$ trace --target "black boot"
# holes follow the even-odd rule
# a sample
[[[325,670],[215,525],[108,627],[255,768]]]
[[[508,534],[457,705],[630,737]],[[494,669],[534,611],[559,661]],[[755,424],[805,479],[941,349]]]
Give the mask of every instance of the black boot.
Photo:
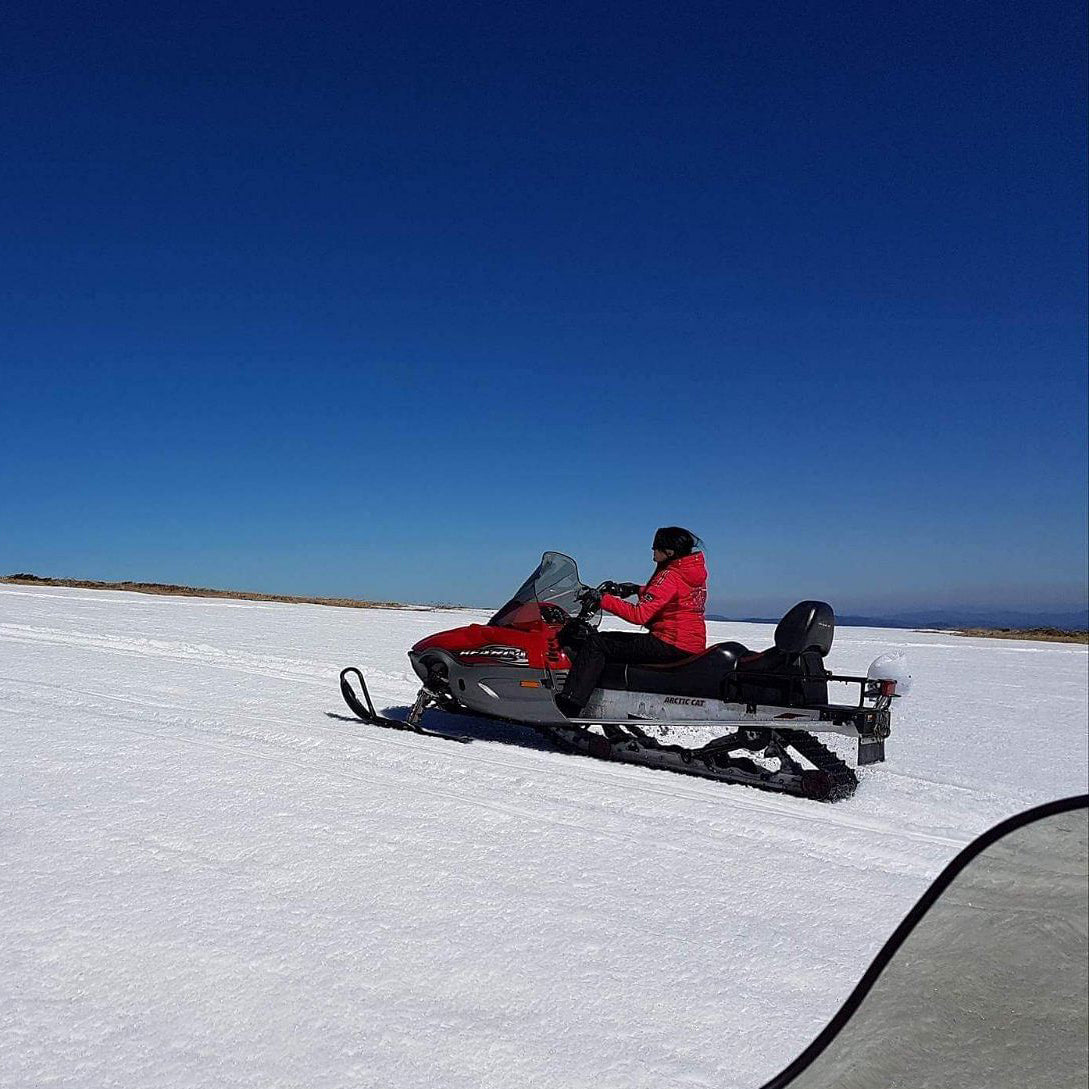
[[[556,706],[567,719],[576,719],[580,717],[584,706],[562,692],[557,694],[554,698]]]

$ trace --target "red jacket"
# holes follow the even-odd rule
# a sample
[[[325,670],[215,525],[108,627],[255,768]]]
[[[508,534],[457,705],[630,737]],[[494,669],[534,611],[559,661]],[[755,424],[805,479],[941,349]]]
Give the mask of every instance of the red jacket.
[[[654,636],[693,655],[706,649],[705,614],[707,573],[703,553],[694,553],[671,561],[657,571],[646,586],[642,588],[637,604],[631,605],[612,595],[603,595],[601,602],[602,609],[631,623],[647,627]]]

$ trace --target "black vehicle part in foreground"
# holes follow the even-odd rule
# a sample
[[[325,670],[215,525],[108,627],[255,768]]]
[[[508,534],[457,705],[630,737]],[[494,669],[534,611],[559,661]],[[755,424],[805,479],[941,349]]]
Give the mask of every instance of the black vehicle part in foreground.
[[[1089,796],[1081,795],[1041,805],[1001,822],[971,843],[941,873],[892,934],[839,1011],[806,1049],[761,1089],[1082,1089],[1089,1083],[1089,1005],[1089,943],[1086,936],[1089,917]]]

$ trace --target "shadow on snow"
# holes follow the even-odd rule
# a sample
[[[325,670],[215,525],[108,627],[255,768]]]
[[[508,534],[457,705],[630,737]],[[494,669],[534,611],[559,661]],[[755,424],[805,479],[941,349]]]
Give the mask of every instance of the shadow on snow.
[[[532,728],[517,723],[459,714],[453,714],[432,709],[427,712],[424,725],[430,728],[470,738],[475,741],[494,742],[539,751],[559,752],[561,748]],[[353,723],[365,729],[381,732],[382,728],[365,723],[354,716],[335,712],[326,712],[326,717],[339,721]],[[385,707],[380,713],[399,722],[405,722],[411,710],[410,705]]]

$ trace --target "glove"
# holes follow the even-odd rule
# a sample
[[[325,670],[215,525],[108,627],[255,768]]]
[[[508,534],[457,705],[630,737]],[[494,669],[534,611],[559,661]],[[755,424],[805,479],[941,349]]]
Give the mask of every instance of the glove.
[[[616,596],[620,596],[620,584],[610,580],[609,580],[602,583],[597,589],[603,594],[608,594]]]
[[[576,594],[576,599],[581,603],[584,610],[593,611],[600,607],[602,594],[599,590],[589,587],[585,587]]]
[[[611,591],[617,596],[623,598],[638,595],[642,587],[638,584],[629,582],[614,584],[616,587],[615,591]]]

